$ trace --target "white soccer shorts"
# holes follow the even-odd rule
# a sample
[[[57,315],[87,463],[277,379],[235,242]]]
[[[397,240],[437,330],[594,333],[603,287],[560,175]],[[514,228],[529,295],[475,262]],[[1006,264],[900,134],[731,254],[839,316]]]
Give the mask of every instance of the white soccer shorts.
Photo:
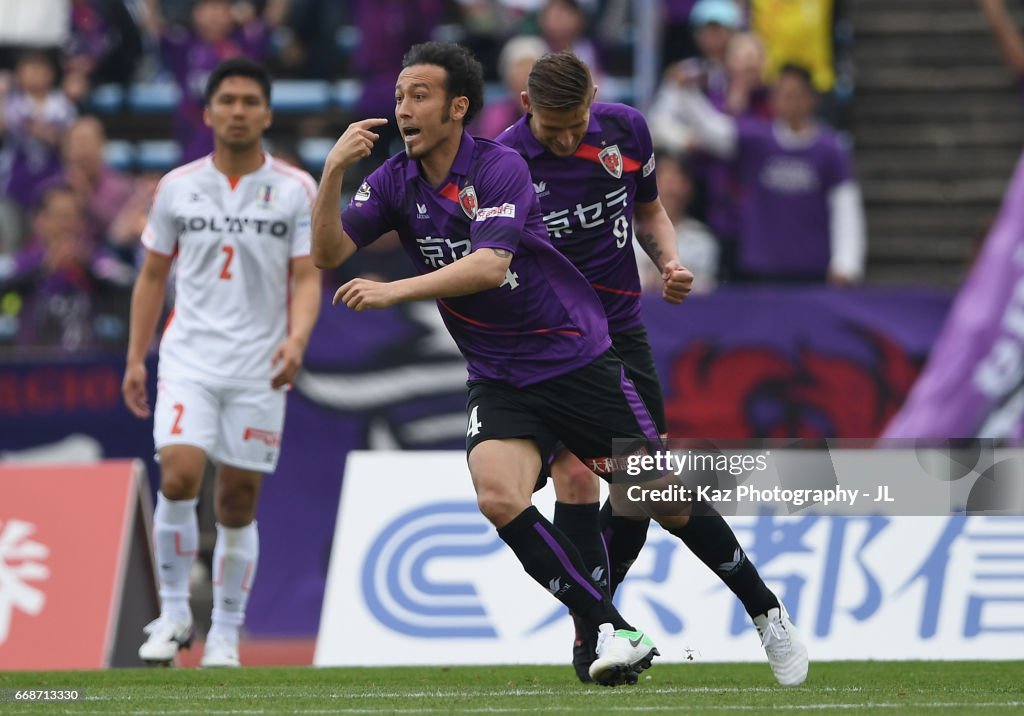
[[[285,414],[286,391],[263,388],[215,385],[182,378],[161,376],[158,381],[157,396],[154,414],[154,444],[157,451],[166,446],[184,444],[201,448],[216,462],[248,470],[270,473],[274,471],[278,460]]]

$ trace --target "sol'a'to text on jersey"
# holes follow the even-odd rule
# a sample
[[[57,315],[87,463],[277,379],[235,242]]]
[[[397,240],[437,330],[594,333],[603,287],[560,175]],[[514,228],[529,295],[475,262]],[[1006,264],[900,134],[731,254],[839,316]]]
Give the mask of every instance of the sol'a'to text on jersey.
[[[266,157],[259,170],[232,180],[217,169],[209,155],[169,172],[160,182],[142,241],[148,250],[175,258],[175,305],[161,339],[159,359],[160,374],[235,384],[267,384],[272,376],[272,353],[287,335],[291,260],[310,254],[311,209],[317,186],[306,172]]]
[[[547,150],[532,134],[529,125],[530,115],[525,115],[498,137],[497,141],[516,150],[528,163],[534,190],[540,202],[544,222],[551,241],[583,273],[603,302],[611,333],[626,331],[640,326],[640,285],[633,246],[633,218],[635,202],[652,202],[658,198],[653,145],[647,124],[640,112],[626,105],[596,102],[591,105],[589,125],[580,146],[571,157],[560,157]]]
[[[364,247],[392,229],[398,232],[403,248],[421,275],[435,271],[479,249],[504,249],[514,254],[502,286],[465,296],[436,300],[445,324],[466,359],[471,380],[495,380],[521,387],[566,374],[591,362],[611,346],[602,307],[582,275],[549,243],[525,163],[514,151],[489,140],[475,138],[464,132],[449,175],[436,189],[421,175],[418,162],[399,152],[366,178],[341,216],[344,230],[357,246]]]

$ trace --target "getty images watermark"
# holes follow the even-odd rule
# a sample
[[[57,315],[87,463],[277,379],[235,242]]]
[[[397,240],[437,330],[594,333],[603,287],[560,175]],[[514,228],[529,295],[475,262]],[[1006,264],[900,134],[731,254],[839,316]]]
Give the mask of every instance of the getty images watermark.
[[[989,514],[1024,515],[1024,448],[979,439],[941,442],[905,441],[872,442],[868,441],[711,441],[671,440],[655,448],[617,440],[616,469],[610,478],[618,510],[625,500],[637,514],[689,514],[694,502],[711,502],[725,515],[789,514],[906,515]]]

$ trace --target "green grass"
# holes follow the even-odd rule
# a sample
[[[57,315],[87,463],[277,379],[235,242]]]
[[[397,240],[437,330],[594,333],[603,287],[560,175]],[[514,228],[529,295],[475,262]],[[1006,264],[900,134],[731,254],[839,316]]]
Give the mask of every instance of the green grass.
[[[0,704],[0,714],[85,713],[128,714],[272,714],[276,713],[341,714],[599,713],[676,713],[806,714],[810,713],[903,714],[1024,714],[1024,662],[834,662],[813,664],[806,686],[796,689],[777,688],[766,664],[656,665],[637,686],[612,689],[577,684],[570,667],[497,667],[318,669],[306,667],[223,670],[126,669],[97,672],[0,672],[0,693],[9,700],[13,688],[79,689],[84,697],[76,703],[28,703],[8,700]]]

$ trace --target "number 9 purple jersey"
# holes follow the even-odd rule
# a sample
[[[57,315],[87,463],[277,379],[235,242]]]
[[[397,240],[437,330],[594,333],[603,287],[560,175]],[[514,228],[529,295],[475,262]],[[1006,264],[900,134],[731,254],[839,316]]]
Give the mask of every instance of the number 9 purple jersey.
[[[551,242],[583,273],[603,303],[611,332],[617,334],[640,326],[640,286],[632,240],[635,202],[652,202],[658,198],[652,140],[645,119],[636,109],[620,104],[595,103],[590,107],[590,121],[580,146],[572,157],[559,157],[547,150],[530,132],[528,114],[506,130],[496,141],[516,150],[527,162]]]

